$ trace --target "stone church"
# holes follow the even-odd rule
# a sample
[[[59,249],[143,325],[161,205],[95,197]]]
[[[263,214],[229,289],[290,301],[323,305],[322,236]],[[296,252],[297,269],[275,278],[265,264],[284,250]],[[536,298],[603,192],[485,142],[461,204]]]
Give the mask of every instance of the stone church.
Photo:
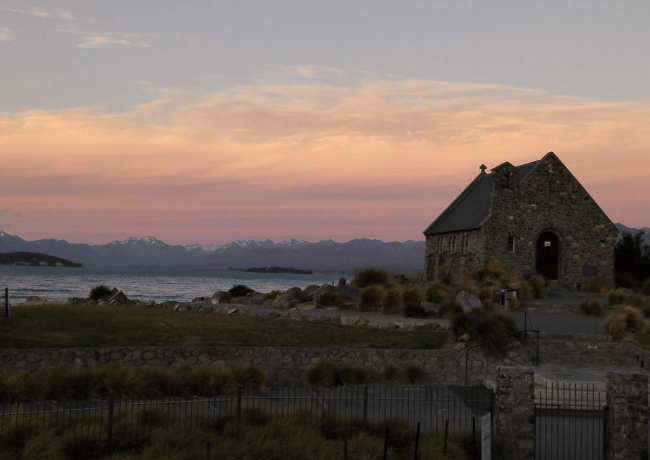
[[[459,275],[468,274],[490,263],[497,263],[507,270],[526,276],[538,273],[566,288],[577,289],[588,279],[596,275],[602,275],[613,278],[615,242],[618,232],[612,222],[573,175],[552,151],[539,160],[518,166],[505,162],[486,173],[486,167],[481,165],[481,172],[423,233],[426,239],[425,274],[427,281],[440,279],[450,272]]]

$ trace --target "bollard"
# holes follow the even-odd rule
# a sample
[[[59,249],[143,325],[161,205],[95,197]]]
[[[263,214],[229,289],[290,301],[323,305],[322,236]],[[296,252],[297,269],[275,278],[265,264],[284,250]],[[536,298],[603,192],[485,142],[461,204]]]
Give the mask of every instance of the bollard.
[[[10,316],[8,296],[8,288],[4,288],[5,294],[4,296],[5,298],[5,316],[8,317]]]

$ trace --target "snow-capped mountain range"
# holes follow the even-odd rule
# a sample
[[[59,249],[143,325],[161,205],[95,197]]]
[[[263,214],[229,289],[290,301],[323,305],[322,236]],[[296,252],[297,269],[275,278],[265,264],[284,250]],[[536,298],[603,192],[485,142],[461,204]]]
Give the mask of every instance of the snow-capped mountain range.
[[[386,267],[395,273],[423,273],[425,241],[387,242],[370,239],[356,239],[343,243],[327,240],[312,242],[292,239],[276,243],[269,239],[262,241],[238,240],[222,245],[169,245],[151,236],[115,241],[105,244],[83,244],[69,243],[65,240],[47,239],[28,241],[0,230],[0,252],[38,252],[81,263],[88,267],[111,266],[164,266],[171,267],[217,269],[281,266],[318,271],[351,272],[356,269],[372,266]],[[633,234],[642,230],[644,242],[650,245],[650,228],[633,229],[617,223],[619,231]]]
[[[275,243],[269,239],[262,241],[238,240],[222,245],[169,245],[154,237],[131,238],[121,241],[117,240],[106,244],[82,244],[70,243],[64,240],[46,239],[29,241],[0,230],[0,252],[38,252],[82,263],[87,267],[112,266],[172,266],[186,268],[198,268],[215,269],[281,266],[319,271],[352,271],[356,268],[371,266],[383,266],[399,273],[417,273],[423,270],[424,241],[391,242],[387,243],[378,240],[358,239],[343,243],[326,240],[317,243],[294,239]]]

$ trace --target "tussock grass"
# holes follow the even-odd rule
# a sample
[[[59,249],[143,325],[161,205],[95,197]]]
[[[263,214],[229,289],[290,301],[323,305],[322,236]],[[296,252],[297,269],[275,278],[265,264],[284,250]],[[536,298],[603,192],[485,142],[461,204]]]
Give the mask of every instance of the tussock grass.
[[[607,296],[608,301],[609,305],[613,306],[623,304],[627,300],[627,296],[625,292],[621,287],[616,289],[612,289],[608,291]]]
[[[359,311],[363,312],[374,311],[380,311],[382,307],[382,301],[384,297],[385,289],[382,287],[373,285],[365,288],[361,291],[359,299],[358,307]]]
[[[604,331],[616,339],[623,339],[635,334],[643,334],[647,329],[648,324],[640,310],[630,305],[623,304],[619,306],[606,317],[601,326]]]
[[[449,294],[449,290],[448,286],[444,283],[440,281],[435,281],[427,284],[425,291],[425,298],[427,302],[431,302],[438,303],[442,302]]]
[[[614,281],[611,277],[608,277],[604,275],[597,275],[591,278],[590,278],[581,286],[581,290],[587,292],[592,292],[596,293],[607,294],[611,290],[615,288]]]
[[[394,283],[393,279],[389,272],[384,269],[378,268],[368,268],[357,273],[353,280],[351,281],[351,285],[361,289],[370,286],[374,286],[378,285],[386,287],[391,287]]]
[[[327,323],[289,321],[278,319],[243,316],[229,316],[198,312],[180,313],[168,310],[134,306],[106,308],[95,306],[62,305],[22,306],[13,308],[11,317],[0,322],[0,332],[4,348],[38,348],[167,345],[181,346],[214,345],[325,347],[422,348],[439,348],[443,344],[445,334],[420,331],[404,332],[388,331],[366,328],[353,328]]]
[[[602,316],[603,310],[602,306],[600,304],[597,300],[592,300],[588,298],[581,302],[579,307],[582,314],[588,316],[593,316],[598,317]]]

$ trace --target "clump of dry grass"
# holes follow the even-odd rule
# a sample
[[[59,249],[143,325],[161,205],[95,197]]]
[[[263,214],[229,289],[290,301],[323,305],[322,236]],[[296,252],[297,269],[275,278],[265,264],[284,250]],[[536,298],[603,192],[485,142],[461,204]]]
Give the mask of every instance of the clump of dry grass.
[[[382,301],[385,291],[382,287],[378,286],[369,286],[362,290],[360,294],[359,300],[358,307],[361,312],[375,311],[379,311],[381,309]]]
[[[447,285],[440,281],[435,281],[427,284],[425,291],[425,300],[428,302],[440,303],[447,297],[449,293],[449,289]]]
[[[376,268],[368,268],[357,273],[353,280],[351,281],[351,285],[360,288],[378,285],[386,287],[392,286],[394,283],[393,279],[389,272],[384,269]]]
[[[400,288],[395,287],[385,290],[381,303],[381,311],[386,314],[395,314],[402,313],[404,308],[402,301],[402,293]]]
[[[623,288],[619,288],[615,289],[608,290],[607,296],[609,304],[613,306],[622,304],[627,301],[627,296]]]
[[[420,305],[423,297],[422,292],[420,288],[416,286],[406,287],[402,290],[402,300],[405,305]]]
[[[615,288],[614,281],[612,278],[601,274],[590,278],[581,286],[581,290],[587,292],[592,292],[596,293],[607,294],[611,290]]]
[[[634,334],[642,334],[646,329],[648,324],[640,310],[630,305],[623,304],[619,306],[605,318],[601,326],[604,331],[616,339],[622,339]]]

